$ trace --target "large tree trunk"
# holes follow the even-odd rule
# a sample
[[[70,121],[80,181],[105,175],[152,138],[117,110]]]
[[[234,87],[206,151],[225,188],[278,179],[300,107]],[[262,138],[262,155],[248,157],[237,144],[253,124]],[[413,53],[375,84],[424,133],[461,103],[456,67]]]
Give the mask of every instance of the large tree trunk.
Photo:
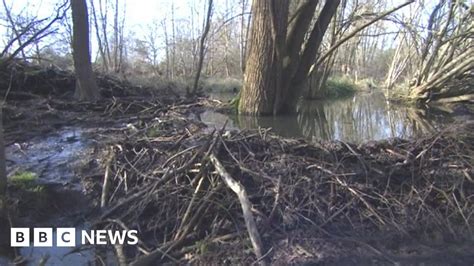
[[[273,113],[275,98],[277,94],[277,79],[280,77],[278,63],[277,57],[284,57],[277,54],[278,45],[282,44],[275,44],[274,37],[278,40],[279,36],[286,36],[287,22],[287,18],[289,2],[286,0],[272,2],[270,1],[254,1],[252,6],[253,12],[252,26],[251,27],[249,48],[244,77],[244,83],[239,104],[239,112],[254,115],[264,115]]]
[[[76,76],[76,86],[75,97],[80,100],[93,101],[97,100],[99,97],[99,93],[93,72],[90,58],[89,39],[89,26],[86,0],[71,0],[71,4],[73,24],[73,45],[72,43],[74,64]]]
[[[289,2],[284,0],[279,1],[255,1],[252,6],[253,16],[248,56],[244,78],[244,84],[239,104],[239,112],[254,115],[264,115],[280,113],[282,111],[290,111],[295,108],[296,100],[302,91],[297,88],[302,86],[307,78],[311,66],[315,59],[325,33],[331,20],[341,0],[326,1],[317,21],[310,32],[311,21],[318,2],[313,0],[302,1],[292,22],[292,27],[287,36]],[[309,34],[309,39],[304,46],[305,50],[301,51],[307,31]]]
[[[244,84],[239,105],[239,112],[254,115],[262,115],[294,111],[299,99],[311,73],[327,59],[331,57],[336,49],[359,32],[387,15],[413,2],[414,0],[409,1],[381,14],[374,19],[364,24],[334,44],[323,54],[318,54],[322,45],[324,36],[332,19],[335,15],[341,0],[326,0],[316,21],[312,23],[314,14],[319,1],[313,0],[302,1],[294,15],[290,20],[291,28],[287,36],[286,32],[288,27],[288,12],[289,4],[288,0],[275,0],[273,1],[254,1],[252,8],[253,12],[252,26],[249,39],[250,44],[244,79]],[[324,76],[321,80],[325,80]]]

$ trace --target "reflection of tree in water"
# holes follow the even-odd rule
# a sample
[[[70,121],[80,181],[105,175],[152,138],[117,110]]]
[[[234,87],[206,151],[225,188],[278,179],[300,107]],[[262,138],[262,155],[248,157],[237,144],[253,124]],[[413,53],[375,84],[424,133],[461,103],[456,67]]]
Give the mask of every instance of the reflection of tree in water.
[[[372,139],[380,139],[394,137],[407,137],[433,131],[433,125],[426,119],[422,111],[411,108],[391,105],[381,93],[365,94],[357,95],[350,99],[327,101],[314,101],[302,102],[298,107],[297,121],[303,135],[308,138],[315,139],[338,139],[357,142]]]
[[[258,117],[248,116],[238,116],[238,123],[240,128],[249,129],[255,129],[259,127],[266,128],[272,128],[272,131],[282,136],[287,137],[305,137],[307,136],[302,134],[295,115],[281,115],[276,117],[272,116],[262,116]]]
[[[297,106],[297,110],[298,114],[296,118],[298,124],[303,136],[307,138],[311,138],[331,139],[334,133],[326,116],[326,112],[324,110],[324,106],[319,102],[312,101],[310,102],[302,102]]]
[[[287,137],[303,137],[313,140],[321,139],[328,140],[337,139],[346,141],[357,142],[374,139],[382,139],[396,137],[407,138],[434,131],[436,126],[435,120],[429,112],[414,108],[392,104],[387,101],[382,93],[358,94],[352,98],[328,101],[302,101],[297,107],[297,115],[259,117],[239,116],[237,125],[241,128],[255,128],[262,127],[267,128],[271,127],[275,133]]]

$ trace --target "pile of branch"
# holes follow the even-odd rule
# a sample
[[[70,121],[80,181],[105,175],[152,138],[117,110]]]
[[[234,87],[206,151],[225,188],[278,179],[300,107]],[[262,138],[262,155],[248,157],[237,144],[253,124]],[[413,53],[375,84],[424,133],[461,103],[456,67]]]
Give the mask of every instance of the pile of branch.
[[[331,142],[314,144],[301,140],[282,139],[265,130],[246,132],[215,131],[210,133],[189,131],[183,117],[168,116],[127,139],[110,146],[103,164],[106,170],[104,175],[87,178],[90,190],[101,200],[102,212],[96,223],[99,227],[121,229],[138,229],[140,239],[138,247],[126,247],[123,259],[135,265],[167,262],[267,263],[272,259],[272,246],[280,235],[297,229],[324,235],[361,234],[390,230],[405,234],[423,231],[438,231],[457,237],[472,235],[474,204],[473,125],[467,125],[418,140],[408,141],[398,139],[364,144],[357,146],[343,142]],[[149,135],[151,129],[160,131],[159,137]]]
[[[96,103],[80,102],[73,98],[75,85],[75,78],[74,73],[53,67],[48,68],[19,61],[13,61],[5,65],[0,64],[0,96],[2,101],[6,100],[3,111],[3,118],[6,134],[7,143],[25,140],[57,129],[64,126],[71,126],[79,124],[89,126],[99,126],[125,124],[131,120],[145,122],[152,119],[169,110],[188,108],[192,99],[186,99],[175,92],[173,87],[156,88],[136,86],[115,76],[101,74],[97,74],[97,79],[103,98]]]
[[[50,96],[71,99],[74,93],[75,85],[75,76],[72,71],[64,70],[58,68],[53,65],[48,67],[32,64],[19,60],[15,60],[5,64],[0,61],[0,90],[2,97],[6,97],[7,100],[22,100],[36,98],[43,96]],[[139,86],[134,85],[124,79],[118,78],[118,76],[96,73],[97,82],[100,88],[101,96],[105,98],[138,96],[147,97],[162,95],[163,89],[167,89],[168,94],[177,94],[171,91],[174,88],[155,88]]]

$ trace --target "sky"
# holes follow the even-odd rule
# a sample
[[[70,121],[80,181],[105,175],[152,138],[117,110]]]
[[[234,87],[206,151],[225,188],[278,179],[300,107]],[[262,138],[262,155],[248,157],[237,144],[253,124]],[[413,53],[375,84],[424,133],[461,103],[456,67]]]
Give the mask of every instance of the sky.
[[[191,16],[191,3],[194,3],[194,11],[197,27],[202,24],[205,0],[182,0],[178,1],[166,0],[120,0],[121,12],[123,11],[123,4],[125,7],[125,23],[126,30],[125,35],[135,38],[143,38],[147,33],[149,25],[156,21],[158,23],[164,19],[168,22],[170,28],[171,12],[172,7],[174,7],[175,17],[176,21],[187,19]],[[6,0],[7,5],[11,8],[13,14],[26,14],[40,18],[48,18],[55,15],[55,7],[64,0]],[[95,41],[95,34],[91,32],[92,57],[97,54],[98,49]],[[0,22],[0,36],[5,36],[6,32],[4,21]],[[4,48],[6,41],[4,37],[0,44],[0,51]],[[217,0],[215,5],[217,8],[224,3],[224,0]],[[0,16],[4,17],[4,7],[0,3]],[[95,7],[98,8],[98,0],[95,0]],[[91,2],[88,1],[89,8]],[[236,3],[238,1],[229,1]],[[160,29],[160,35],[163,30]],[[161,41],[164,43],[164,39]],[[113,2],[113,0],[108,1]]]
[[[175,10],[175,16],[178,18],[184,18],[189,16],[190,11],[189,2],[194,2],[198,5],[202,5],[203,0],[197,0],[193,1],[185,0],[176,1],[168,0],[119,0],[124,3],[126,7],[126,23],[132,28],[134,28],[146,25],[157,19],[160,20],[171,16],[171,8],[174,3]],[[53,14],[55,5],[63,1],[59,0],[6,0],[7,4],[12,7],[13,12],[16,14],[26,10],[32,15],[36,15],[41,18],[48,17]],[[202,10],[197,7],[198,12]],[[99,1],[95,0],[95,4]],[[3,6],[1,8],[3,11]]]
[[[147,33],[148,25],[155,21],[159,22],[165,19],[170,24],[172,6],[174,5],[176,20],[189,20],[191,13],[191,3],[194,3],[194,7],[195,19],[201,21],[196,21],[196,27],[200,27],[203,18],[205,0],[181,0],[177,1],[169,0],[120,0],[119,2],[125,4],[126,16],[126,30],[125,35],[129,35],[135,38],[142,38]],[[64,0],[5,0],[7,4],[13,8],[13,13],[17,14],[21,12],[27,12],[31,15],[35,15],[41,18],[46,18],[54,15],[54,6]],[[238,8],[240,0],[215,0],[215,12],[220,12],[224,13],[225,5]],[[387,6],[395,6],[407,0],[386,0]],[[91,34],[92,51],[93,57],[97,48],[94,43],[95,34]],[[5,27],[0,24],[0,36],[4,36],[5,32]],[[400,14],[408,14],[410,11],[410,7],[405,7]],[[0,14],[2,17],[4,12],[2,5]],[[427,4],[435,1],[427,0]],[[96,9],[98,0],[94,0],[96,4]],[[5,40],[1,44],[2,48]]]

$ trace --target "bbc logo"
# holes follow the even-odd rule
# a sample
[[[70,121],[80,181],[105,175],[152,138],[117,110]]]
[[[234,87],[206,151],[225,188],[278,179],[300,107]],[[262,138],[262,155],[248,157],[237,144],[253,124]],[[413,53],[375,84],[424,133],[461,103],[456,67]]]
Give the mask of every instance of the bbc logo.
[[[76,247],[76,228],[56,228],[55,230],[56,234],[53,233],[53,228],[33,228],[33,232],[32,239],[30,239],[30,228],[11,228],[11,247],[29,247],[33,239],[33,246],[38,247],[53,247],[53,244],[58,247]],[[78,237],[80,236],[81,241],[79,242],[83,245],[102,245],[113,244],[111,245],[119,244],[136,245],[138,242],[138,230],[80,230]]]
[[[53,228],[33,228],[33,246],[38,247],[53,247]],[[56,228],[56,246],[61,247],[75,247],[76,228]],[[11,247],[26,247],[30,246],[31,242],[30,235],[30,228],[11,228]]]

